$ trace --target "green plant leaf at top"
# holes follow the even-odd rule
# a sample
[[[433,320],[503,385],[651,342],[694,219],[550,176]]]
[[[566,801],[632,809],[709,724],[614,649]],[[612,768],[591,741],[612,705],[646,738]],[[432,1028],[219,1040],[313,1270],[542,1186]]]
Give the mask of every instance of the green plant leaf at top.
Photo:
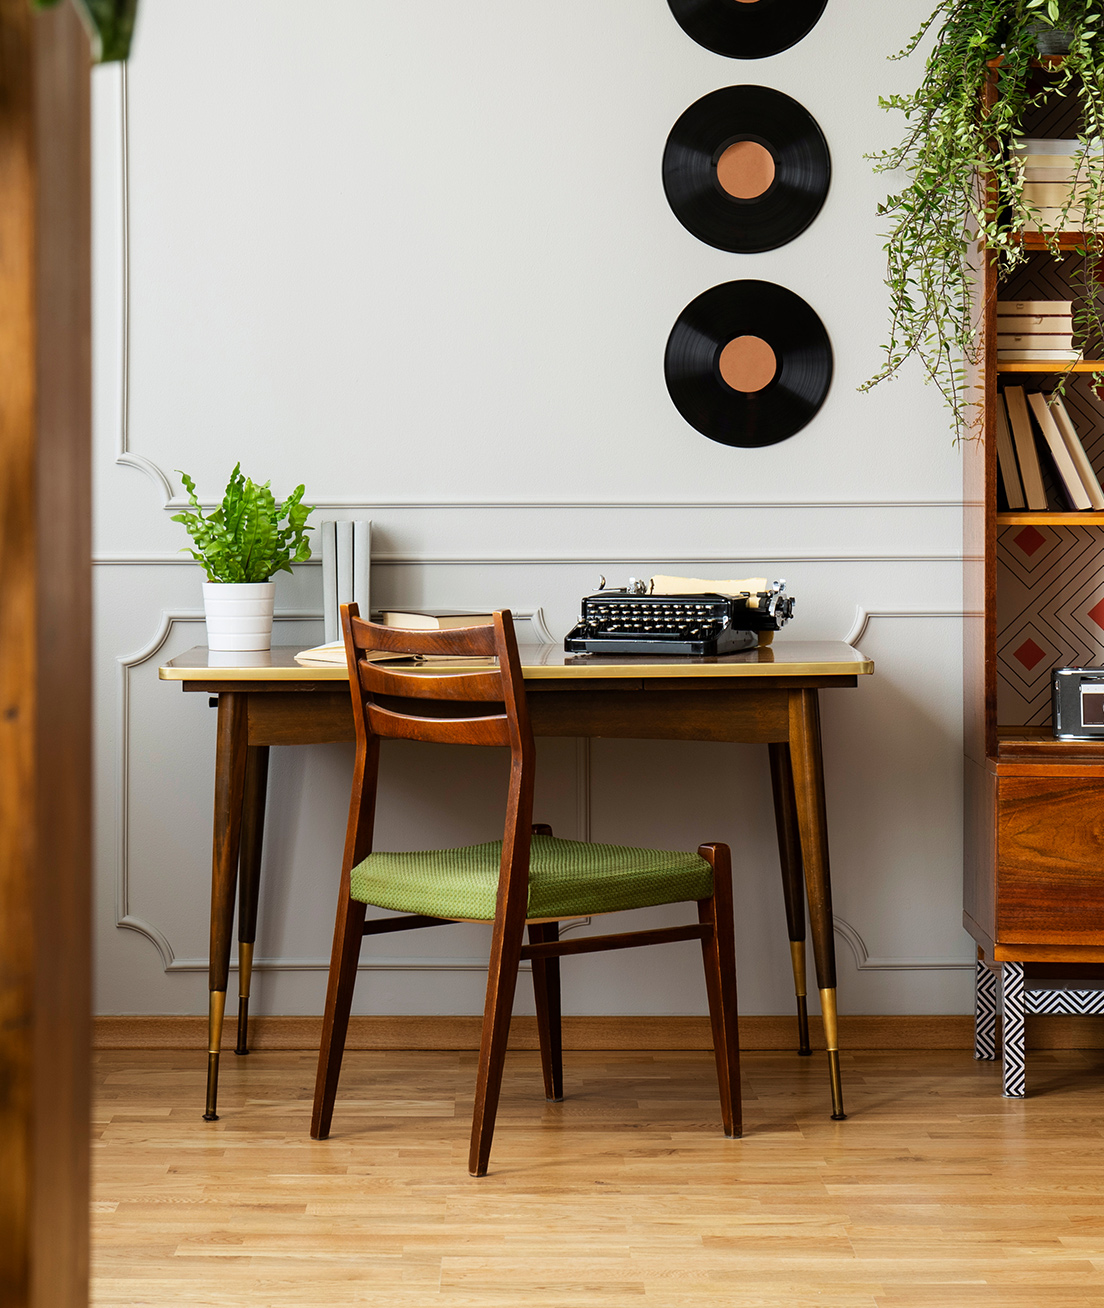
[[[211,514],[205,515],[193,480],[187,473],[180,472],[193,511],[174,514],[172,520],[182,523],[193,540],[193,548],[183,547],[205,569],[209,582],[251,583],[268,581],[279,570],[291,572],[291,564],[311,558],[306,520],[313,508],[302,504],[304,485],[299,485],[281,505],[275,500],[268,482],[258,484],[245,477],[236,464],[221,502]]]
[[[1024,197],[1024,167],[1014,146],[1031,112],[1067,96],[1075,97],[1080,114],[1080,150],[1070,162],[1084,180],[1084,218],[1069,215],[1075,203],[1073,187],[1055,229],[1085,229],[1081,259],[1070,276],[1078,289],[1074,328],[1083,342],[1098,342],[1104,334],[1097,288],[1104,228],[1104,48],[1100,38],[1104,0],[943,0],[897,58],[910,56],[924,38],[934,36],[922,83],[913,94],[887,96],[880,104],[905,116],[904,138],[897,147],[873,156],[876,171],[907,173],[906,185],[888,197],[878,210],[890,223],[885,242],[891,318],[882,367],[863,389],[895,375],[908,359],[916,359],[949,406],[958,435],[968,431],[978,420],[964,393],[965,366],[977,358],[982,305],[975,291],[984,258],[992,259],[1001,280],[1026,258],[1024,232],[1038,228],[1038,213]],[[1072,34],[1069,53],[1040,76],[1036,38],[1040,26],[1069,29]],[[1044,242],[1053,258],[1063,259],[1055,232]],[[1000,59],[995,96],[991,96],[992,61]]]
[[[94,61],[100,63],[125,61],[129,54],[139,0],[73,0],[74,5],[88,29],[92,43]],[[55,6],[61,0],[32,0],[33,7],[40,9]]]

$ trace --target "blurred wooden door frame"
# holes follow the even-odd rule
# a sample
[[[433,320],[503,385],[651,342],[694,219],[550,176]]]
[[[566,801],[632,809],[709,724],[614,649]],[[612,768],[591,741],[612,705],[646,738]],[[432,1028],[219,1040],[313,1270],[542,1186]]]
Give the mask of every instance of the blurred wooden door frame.
[[[89,42],[71,4],[34,14],[28,0],[0,0],[0,1303],[9,1308],[73,1308],[87,1303],[88,1285],[91,769],[90,583],[90,179]]]

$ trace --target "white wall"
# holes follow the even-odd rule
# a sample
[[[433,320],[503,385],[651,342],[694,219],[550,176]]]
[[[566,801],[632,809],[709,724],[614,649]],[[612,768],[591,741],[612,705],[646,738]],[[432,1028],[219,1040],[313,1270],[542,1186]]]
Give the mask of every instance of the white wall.
[[[417,5],[368,0],[144,0],[133,61],[95,73],[99,897],[97,1008],[100,1012],[204,1012],[214,713],[203,698],[156,681],[157,663],[202,641],[198,570],[176,558],[182,530],[169,520],[182,466],[213,499],[235,461],[282,493],[299,481],[329,515],[373,518],[375,599],[390,602],[538,608],[558,638],[596,578],[674,568],[709,574],[786,576],[799,602],[792,638],[854,638],[879,668],[860,688],[822,696],[843,1012],[960,1012],[968,1006],[970,946],[960,924],[960,475],[945,415],[915,374],[866,396],[855,388],[877,366],[886,310],[876,202],[883,188],[862,155],[889,142],[900,126],[877,108],[877,95],[908,86],[920,69],[886,62],[930,8],[930,0],[834,0],[807,40],[773,59],[745,63],[714,56],[681,33],[663,0],[423,0]],[[538,813],[564,834],[675,846],[727,838],[737,850],[741,1001],[745,1013],[789,1012],[792,1005],[765,750],[703,744],[543,741]],[[822,124],[833,154],[834,183],[821,217],[793,244],[758,256],[732,256],[695,241],[670,214],[660,183],[660,158],[671,123],[699,95],[740,80],[772,85],[800,99]],[[743,276],[778,281],[805,297],[825,321],[835,346],[836,380],[821,414],[791,441],[763,450],[730,449],[704,439],[675,412],[662,381],[665,338],[683,305],[712,284]],[[320,1011],[347,799],[348,749],[275,750],[255,985],[257,1012]],[[358,997],[362,1011],[423,1013],[479,1010],[486,931],[463,925],[377,945]],[[396,746],[386,780],[381,839],[426,844],[488,839],[498,815],[495,759],[434,759],[444,799],[424,795],[408,751]],[[568,1012],[704,1012],[700,967],[691,948],[579,960],[566,973]],[[320,572],[311,564],[278,579],[278,643],[319,638]]]

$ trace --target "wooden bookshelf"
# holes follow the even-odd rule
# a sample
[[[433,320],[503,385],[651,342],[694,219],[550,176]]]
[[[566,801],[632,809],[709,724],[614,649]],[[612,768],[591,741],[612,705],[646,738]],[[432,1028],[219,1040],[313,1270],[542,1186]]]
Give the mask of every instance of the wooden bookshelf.
[[[996,521],[998,526],[1021,525],[1088,526],[1104,526],[1104,510],[1100,511],[1071,512],[1031,511],[997,512]]]
[[[997,360],[997,300],[1076,298],[1080,291],[1072,270],[1077,255],[1057,263],[1049,251],[1078,251],[1097,238],[1079,231],[1025,233],[1022,263],[999,285],[994,261],[982,254],[975,302],[981,319],[979,360],[969,382],[983,398],[983,441],[964,441],[964,924],[989,961],[1104,961],[1104,741],[1055,741],[1050,708],[1051,668],[1104,662],[1104,628],[1097,633],[1104,591],[1094,579],[1104,571],[1104,539],[1084,530],[1104,526],[1104,512],[998,511],[996,416],[1001,381],[1022,378],[1036,391],[1064,377],[1071,414],[1097,414],[1094,390],[1104,378],[1104,357],[1069,362]],[[1077,105],[1071,98],[1064,107],[1052,101],[1022,126],[1025,137],[1069,138],[1078,133]],[[1073,548],[1052,529],[1036,542],[1024,528],[1080,528],[1089,539]],[[994,65],[986,100],[991,108],[1000,95],[1000,62]],[[1058,65],[1040,60],[1041,75]]]
[[[995,363],[995,372],[1000,373],[1026,373],[1047,375],[1069,373],[1089,373],[1104,372],[1104,360],[1084,360],[1069,362],[1051,362],[1032,360],[1030,361],[999,361]]]

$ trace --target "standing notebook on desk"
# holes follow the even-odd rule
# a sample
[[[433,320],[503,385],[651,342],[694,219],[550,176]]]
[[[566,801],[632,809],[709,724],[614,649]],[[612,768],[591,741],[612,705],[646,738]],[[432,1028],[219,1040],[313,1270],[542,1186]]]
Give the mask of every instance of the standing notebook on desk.
[[[356,602],[366,614],[370,607],[370,586],[371,520],[344,521],[324,520],[321,524],[324,634],[326,643],[341,642],[340,604]]]

